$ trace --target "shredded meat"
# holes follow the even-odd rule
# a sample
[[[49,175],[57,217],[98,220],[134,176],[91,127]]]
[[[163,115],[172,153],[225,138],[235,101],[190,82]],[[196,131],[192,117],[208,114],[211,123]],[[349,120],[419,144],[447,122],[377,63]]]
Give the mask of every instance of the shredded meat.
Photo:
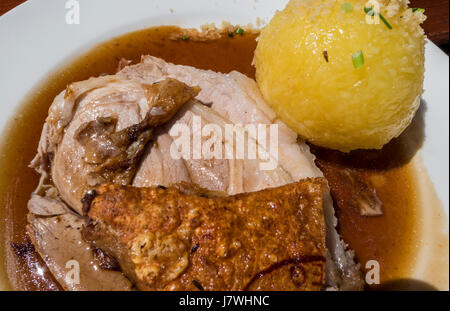
[[[321,198],[327,190],[325,179],[317,178],[257,192],[227,197],[209,197],[185,194],[172,187],[139,188],[109,184],[99,187],[88,213],[89,221],[83,232],[84,239],[118,260],[123,273],[141,290],[320,290],[325,283],[326,229]]]

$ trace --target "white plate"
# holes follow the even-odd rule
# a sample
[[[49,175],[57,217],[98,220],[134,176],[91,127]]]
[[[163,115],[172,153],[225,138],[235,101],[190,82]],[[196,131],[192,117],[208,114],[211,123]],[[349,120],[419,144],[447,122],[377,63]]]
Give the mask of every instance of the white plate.
[[[0,18],[0,129],[4,129],[7,120],[12,116],[24,96],[35,85],[50,72],[70,58],[107,39],[135,30],[158,25],[177,25],[185,27],[197,27],[207,22],[220,23],[225,20],[235,24],[247,25],[250,21],[255,25],[258,18],[268,21],[277,9],[282,9],[288,0],[197,0],[193,1],[179,0],[79,0],[80,8],[80,25],[70,25],[66,23],[66,0],[29,0]],[[426,167],[448,217],[449,203],[449,58],[435,44],[428,43],[426,49],[426,58],[425,91],[423,98],[427,104],[427,110],[425,116],[425,141],[421,153]]]

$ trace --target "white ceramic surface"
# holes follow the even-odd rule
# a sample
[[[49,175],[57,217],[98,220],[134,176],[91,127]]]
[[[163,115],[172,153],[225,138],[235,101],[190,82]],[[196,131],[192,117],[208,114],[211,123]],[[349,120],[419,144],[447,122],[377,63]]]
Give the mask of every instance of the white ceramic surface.
[[[8,119],[14,114],[15,110],[29,90],[48,74],[69,59],[103,41],[112,37],[135,30],[158,25],[177,25],[185,27],[197,27],[207,22],[215,22],[219,24],[224,20],[236,24],[246,25],[250,22],[256,25],[257,17],[268,21],[275,11],[284,7],[287,0],[103,0],[79,0],[80,8],[80,25],[70,25],[66,23],[66,0],[29,0],[0,18],[0,129],[2,133]],[[428,43],[426,49],[426,64],[425,91],[423,98],[427,105],[425,116],[425,141],[421,152],[424,162],[448,217],[449,198],[449,57],[433,44]]]

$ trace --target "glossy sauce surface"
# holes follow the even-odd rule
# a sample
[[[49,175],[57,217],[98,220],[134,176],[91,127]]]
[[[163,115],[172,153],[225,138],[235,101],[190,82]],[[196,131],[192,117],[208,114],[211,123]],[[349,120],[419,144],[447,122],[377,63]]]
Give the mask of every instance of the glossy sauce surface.
[[[181,39],[184,31],[175,27],[158,27],[131,33],[114,39],[100,45],[53,73],[29,94],[15,117],[10,123],[2,139],[0,165],[1,170],[0,183],[0,215],[5,222],[5,226],[1,225],[5,253],[0,255],[6,263],[11,288],[34,290],[56,290],[60,288],[53,280],[40,259],[27,242],[26,227],[27,202],[38,183],[38,175],[27,166],[35,155],[43,123],[54,97],[63,90],[71,82],[83,80],[93,76],[115,73],[119,60],[123,58],[138,62],[141,55],[149,54],[163,58],[167,61],[227,73],[235,69],[253,78],[255,70],[251,64],[256,43],[255,39],[258,34],[246,32],[243,36],[236,35],[231,38],[225,31],[220,39],[210,40]],[[353,250],[363,269],[367,260],[378,260],[381,266],[381,282],[401,277],[405,262],[413,253],[417,232],[416,193],[412,179],[412,169],[408,163],[412,157],[410,153],[419,148],[415,145],[407,148],[399,147],[409,143],[420,131],[420,118],[410,134],[404,135],[381,151],[360,152],[353,155],[345,155],[316,148],[312,148],[321,163],[330,169],[324,169],[326,177],[336,177],[336,167],[348,167],[374,187],[383,205],[384,215],[376,217],[362,217],[357,210],[338,203],[337,210],[340,232]],[[356,165],[352,156],[360,160],[360,165]]]

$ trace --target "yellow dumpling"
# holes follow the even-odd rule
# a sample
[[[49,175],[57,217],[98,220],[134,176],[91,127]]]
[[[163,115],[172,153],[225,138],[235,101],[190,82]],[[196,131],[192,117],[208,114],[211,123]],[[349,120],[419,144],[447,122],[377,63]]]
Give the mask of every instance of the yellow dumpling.
[[[423,85],[425,35],[420,25],[425,19],[422,10],[408,8],[405,0],[378,1],[373,8],[379,3],[381,16],[366,9],[367,0],[291,0],[284,10],[277,13],[271,21],[262,31],[255,54],[256,79],[264,97],[277,113],[280,119],[297,131],[300,136],[317,145],[343,151],[358,149],[379,149],[393,138],[399,136],[410,123],[419,106]],[[381,17],[377,25],[376,17]]]

